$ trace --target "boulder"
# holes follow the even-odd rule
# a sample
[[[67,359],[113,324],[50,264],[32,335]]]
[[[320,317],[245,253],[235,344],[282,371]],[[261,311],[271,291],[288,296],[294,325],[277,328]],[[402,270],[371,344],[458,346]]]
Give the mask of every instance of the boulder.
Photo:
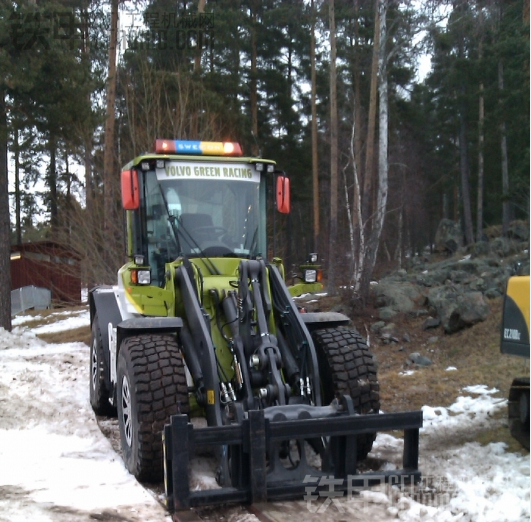
[[[479,291],[484,292],[487,288],[487,284],[485,280],[481,277],[478,277],[470,282],[469,287],[470,290],[475,291]]]
[[[386,321],[391,319],[396,316],[398,312],[393,308],[389,306],[385,306],[379,310],[379,317],[382,321]]]
[[[420,355],[419,353],[415,352],[416,353],[410,353],[406,361],[406,364],[410,365],[411,364],[415,364],[419,366],[429,366],[433,364],[432,360],[425,356]]]
[[[370,331],[374,333],[379,333],[384,326],[385,326],[385,322],[383,321],[377,321],[377,322],[372,324],[370,327]]]
[[[452,254],[456,252],[463,244],[463,233],[461,229],[460,223],[447,219],[442,219],[439,224],[435,236],[435,251],[440,252],[448,252]]]
[[[530,236],[529,224],[524,221],[517,220],[510,223],[507,235],[512,238],[523,241],[528,241]]]
[[[452,270],[450,273],[450,277],[451,281],[457,283],[461,283],[468,282],[470,279],[470,273],[464,270]]]
[[[439,318],[428,317],[425,321],[424,321],[422,326],[423,330],[431,329],[440,326],[441,322]]]
[[[437,288],[430,289],[428,298],[431,306],[435,309],[443,327],[445,332],[450,334],[485,320],[489,312],[489,307],[484,298],[481,292],[472,292],[464,293],[459,289],[453,286],[446,286]]]
[[[485,256],[489,254],[490,252],[490,246],[488,241],[479,241],[469,246],[469,250],[470,252],[473,257]]]
[[[500,257],[507,257],[515,254],[520,251],[520,245],[518,241],[504,237],[499,237],[492,240],[491,245],[491,251],[498,255]]]
[[[485,293],[485,297],[489,298],[490,299],[494,299],[502,296],[502,293],[496,288],[489,288]]]
[[[483,260],[473,259],[466,259],[470,256],[466,256],[467,258],[462,259],[457,262],[456,267],[457,270],[465,272],[469,274],[476,274],[481,271],[484,266]]]
[[[396,336],[397,334],[397,327],[394,323],[390,323],[386,325],[381,329],[381,333],[388,334],[389,334],[392,336]]]
[[[397,282],[384,279],[374,289],[376,296],[376,302],[377,306],[382,308],[389,307],[398,312],[408,312],[414,309],[418,300],[424,300],[423,295],[417,285],[407,282]],[[385,319],[383,318],[380,313],[380,318]]]

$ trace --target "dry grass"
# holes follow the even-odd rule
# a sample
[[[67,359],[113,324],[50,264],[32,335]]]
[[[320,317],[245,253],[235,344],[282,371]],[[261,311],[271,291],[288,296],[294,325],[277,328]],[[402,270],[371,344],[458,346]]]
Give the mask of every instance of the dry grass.
[[[57,343],[82,342],[90,346],[91,338],[91,330],[89,325],[78,328],[52,333],[39,334],[36,336],[48,343],[56,344]]]
[[[87,311],[87,306],[81,305],[79,306],[41,310],[31,310],[25,311],[23,315],[28,316],[32,316],[35,318],[24,323],[23,326],[29,328],[36,328],[40,326],[48,325],[63,320],[68,316],[61,314],[61,312],[69,312],[69,314],[81,313]],[[50,333],[37,334],[38,337],[48,343],[84,342],[85,344],[90,345],[91,332],[90,331],[90,326],[87,321],[87,325],[79,328]]]
[[[493,397],[506,398],[514,378],[529,375],[529,360],[500,354],[500,333],[503,298],[488,301],[491,311],[486,321],[451,335],[446,335],[441,327],[424,331],[421,326],[425,318],[413,318],[404,314],[394,321],[397,328],[397,337],[401,340],[404,333],[408,333],[412,341],[384,344],[378,337],[371,334],[371,350],[378,359],[381,406],[383,411],[401,411],[418,409],[424,405],[449,407],[460,395],[474,395],[462,390],[466,386],[484,384],[490,388],[495,387],[498,391]],[[494,417],[491,429],[465,434],[462,442],[476,441],[483,444],[496,441],[506,442],[510,451],[525,451],[510,435],[505,419],[507,415],[505,408]],[[421,368],[406,365],[407,355],[415,351],[433,360],[432,366]],[[376,319],[365,313],[353,318],[353,323],[364,333]],[[413,375],[400,375],[404,370],[414,369]],[[454,371],[446,371],[450,365],[458,369]]]
[[[442,327],[423,331],[421,327],[424,318],[411,318],[403,315],[400,320],[395,322],[399,340],[405,332],[412,338],[410,342],[383,344],[380,339],[372,338],[371,349],[376,356],[379,363],[379,378],[381,385],[382,409],[389,411],[418,408],[425,404],[449,407],[461,393],[464,386],[482,384],[500,389],[498,396],[506,397],[513,378],[529,374],[528,362],[522,359],[501,354],[499,349],[502,299],[490,300],[491,311],[486,321],[451,335],[444,334]],[[423,368],[406,366],[407,354],[417,352],[430,358],[434,362],[431,366]],[[400,375],[405,369],[415,369],[414,375]],[[458,369],[454,371],[445,371],[450,365]]]

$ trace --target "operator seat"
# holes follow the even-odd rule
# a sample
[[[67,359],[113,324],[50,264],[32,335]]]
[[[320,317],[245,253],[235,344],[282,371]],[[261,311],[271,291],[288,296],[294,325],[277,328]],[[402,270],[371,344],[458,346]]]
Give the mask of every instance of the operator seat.
[[[220,235],[223,235],[223,228],[214,226],[212,218],[209,214],[199,213],[182,213],[179,219],[179,238],[182,250],[185,254],[189,255],[198,247],[208,256],[224,255],[233,251],[220,241]]]
[[[217,239],[214,233],[214,228],[212,218],[209,214],[199,213],[182,213],[179,219],[180,224],[179,229],[182,247],[189,252],[205,241],[216,241]]]

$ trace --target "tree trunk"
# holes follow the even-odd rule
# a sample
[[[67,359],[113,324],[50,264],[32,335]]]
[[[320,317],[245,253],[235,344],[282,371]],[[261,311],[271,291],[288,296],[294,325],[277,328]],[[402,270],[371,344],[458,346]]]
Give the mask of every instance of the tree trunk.
[[[338,197],[338,125],[337,102],[336,67],[336,46],[335,23],[335,11],[334,0],[329,0],[329,7],[330,33],[330,129],[331,154],[330,175],[330,217],[329,240],[328,263],[328,294],[333,295],[337,292],[336,271],[337,264],[336,253],[337,231]]]
[[[50,155],[50,163],[49,168],[48,183],[50,202],[51,230],[52,238],[56,240],[58,225],[58,215],[57,192],[57,176],[56,153],[56,144],[55,137],[51,134],[48,144],[48,151]]]
[[[92,161],[93,139],[93,131],[88,125],[84,134],[84,159],[85,181],[85,206],[88,219],[92,221],[94,190],[92,176]],[[82,32],[83,30],[83,51],[82,58],[87,64],[90,63],[90,42],[88,18],[88,9],[85,5],[82,18],[83,22]],[[87,102],[90,102],[90,93],[87,93]]]
[[[88,215],[90,220],[91,219],[93,211],[94,189],[93,185],[92,172],[92,139],[85,139],[84,158],[85,180],[86,193],[85,196],[85,203],[87,215]]]
[[[0,326],[6,330],[11,332],[11,291],[10,248],[10,222],[9,201],[8,178],[8,136],[5,94],[3,88],[0,92],[0,244],[4,246],[0,250]]]
[[[473,226],[472,221],[471,203],[469,183],[469,170],[468,151],[467,134],[466,113],[464,97],[464,87],[462,84],[461,91],[463,98],[461,105],[460,118],[460,132],[459,137],[460,159],[461,196],[463,212],[465,241],[468,245],[474,242]]]
[[[386,211],[388,191],[388,91],[386,41],[387,37],[386,28],[386,20],[388,0],[379,0],[378,7],[379,46],[378,51],[378,83],[379,105],[379,141],[377,202],[375,216],[367,245],[366,256],[360,289],[360,295],[363,302],[368,299],[370,284],[370,280],[376,261]]]
[[[195,54],[193,71],[197,80],[201,72],[202,43],[202,31],[200,25],[197,34],[197,45]],[[199,110],[195,102],[191,116],[190,131],[190,138],[195,140],[199,139]],[[204,8],[207,0],[198,0],[198,15],[201,16],[204,12]]]
[[[201,24],[200,28],[197,32],[198,34],[198,38],[196,51],[194,65],[194,72],[199,73],[201,69],[202,44],[202,35]],[[198,0],[198,14],[199,16],[204,13],[205,3],[206,5],[206,0]]]
[[[21,202],[20,179],[20,157],[19,134],[19,130],[17,126],[15,126],[13,140],[13,150],[15,166],[15,185],[14,189],[15,205],[15,222],[16,240],[17,244],[22,244],[21,215]]]
[[[312,171],[313,193],[313,247],[315,252],[319,251],[320,216],[319,193],[318,164],[317,116],[316,101],[316,69],[315,46],[315,11],[314,0],[311,0],[311,45],[310,49],[311,67],[311,110],[312,118],[311,129],[312,151]]]
[[[374,151],[376,124],[377,92],[378,66],[378,58],[380,46],[380,20],[379,15],[378,0],[376,0],[373,55],[372,59],[370,93],[368,122],[364,176],[362,202],[362,214],[364,222],[367,223],[372,213],[371,207],[373,199],[372,195],[373,191],[374,163]]]
[[[62,219],[62,226],[65,231],[67,239],[71,236],[72,221],[72,196],[71,192],[72,184],[72,179],[71,174],[69,168],[69,161],[68,154],[65,149],[65,174],[67,187],[66,188],[66,194],[64,210],[64,216]]]
[[[354,70],[353,74],[354,96],[354,109],[353,120],[354,124],[353,133],[353,147],[352,151],[353,155],[352,160],[354,164],[356,178],[362,173],[361,166],[361,153],[362,149],[361,130],[361,97],[360,74],[361,69],[360,64],[359,27],[359,4],[358,0],[354,0]],[[355,230],[362,226],[359,217],[362,208],[358,209],[355,207],[360,204],[359,191],[359,180],[355,179],[358,184],[358,194],[354,193],[353,206],[353,225]]]
[[[350,150],[350,157],[353,169],[354,190],[353,213],[352,221],[353,241],[351,244],[351,252],[353,269],[353,273],[351,278],[354,288],[354,295],[359,295],[361,280],[365,257],[365,232],[363,219],[361,213],[361,186],[356,153],[355,137],[357,132],[356,127],[357,116],[353,114],[353,126],[351,131]],[[358,112],[356,105],[353,111]]]
[[[254,137],[252,148],[252,153],[255,157],[259,154],[258,139],[258,110],[257,106],[258,102],[257,85],[257,55],[256,16],[257,3],[253,1],[251,4],[251,59],[250,82],[250,101],[251,123],[251,130]]]
[[[481,241],[483,237],[483,200],[484,178],[484,84],[480,82],[479,91],[479,110],[478,133],[478,173],[477,196],[477,214],[476,237],[477,241]]]
[[[480,81],[479,90],[479,103],[478,126],[478,172],[477,195],[477,209],[476,240],[481,242],[483,235],[483,201],[484,179],[484,86],[483,81]],[[478,48],[478,58],[481,66],[483,55],[483,13],[481,5],[478,5],[479,12],[478,14],[479,32],[480,32]]]
[[[502,233],[505,237],[508,233],[510,218],[509,183],[508,160],[507,146],[506,125],[503,115],[503,111],[501,111],[502,116],[502,120],[500,124],[501,165],[502,177]],[[501,60],[498,61],[498,86],[500,93],[499,104],[503,104],[502,100],[504,87],[504,77],[503,64]]]
[[[118,7],[118,0],[111,0],[111,20],[110,37],[108,59],[108,71],[106,109],[105,138],[104,145],[104,170],[103,175],[104,197],[103,227],[105,244],[113,246],[116,242],[114,235],[115,226],[114,197],[115,174],[114,153],[115,105],[116,83],[116,61],[117,39]],[[115,264],[112,258],[113,249],[104,249],[107,256],[106,264],[109,269]]]

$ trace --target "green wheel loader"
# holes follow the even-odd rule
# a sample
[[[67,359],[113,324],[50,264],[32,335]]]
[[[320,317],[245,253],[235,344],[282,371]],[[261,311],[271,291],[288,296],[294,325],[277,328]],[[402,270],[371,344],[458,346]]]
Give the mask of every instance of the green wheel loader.
[[[315,491],[328,488],[319,478],[334,476],[336,491],[390,480],[394,484],[421,480],[418,465],[418,437],[423,418],[420,411],[380,414],[379,387],[374,360],[364,339],[349,324],[347,316],[334,312],[306,313],[294,303],[293,295],[321,289],[316,254],[312,254],[302,266],[302,282],[288,288],[281,259],[267,259],[266,222],[269,194],[273,194],[277,212],[290,212],[290,179],[269,159],[244,157],[238,143],[156,140],[154,152],[138,156],[121,171],[122,201],[126,225],[128,262],[118,270],[117,285],[96,287],[89,292],[92,330],[90,365],[90,401],[97,415],[117,415],[125,465],[141,482],[165,482],[168,510],[228,502],[251,502],[302,497],[311,481],[316,481]],[[368,455],[378,430],[404,430],[403,469],[358,474],[358,463]],[[197,450],[206,446],[215,459],[218,488],[202,491],[190,491],[189,466]],[[205,417],[207,426],[198,429],[193,417]]]

